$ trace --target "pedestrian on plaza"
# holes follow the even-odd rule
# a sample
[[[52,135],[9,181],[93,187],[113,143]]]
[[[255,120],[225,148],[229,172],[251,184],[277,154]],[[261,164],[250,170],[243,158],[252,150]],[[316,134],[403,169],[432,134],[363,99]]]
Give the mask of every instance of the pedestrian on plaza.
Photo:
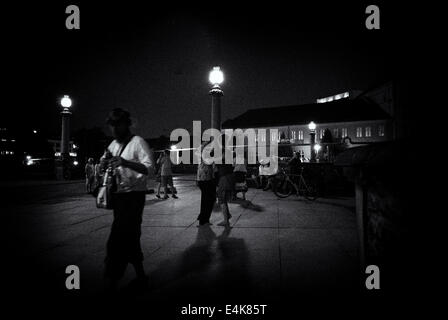
[[[231,215],[229,209],[228,204],[232,199],[234,189],[233,168],[232,164],[225,164],[224,147],[222,147],[223,151],[222,150],[223,155],[221,161],[222,164],[215,164],[215,173],[217,182],[217,196],[219,205],[220,205],[223,216],[223,220],[216,225],[221,226],[229,226],[229,222]],[[226,145],[223,142],[222,146]]]
[[[101,163],[101,161],[98,161],[95,165],[95,188],[103,182],[102,178],[103,176],[103,169]]]
[[[156,197],[160,199],[161,181],[161,167],[158,163],[158,161],[156,161],[156,167],[155,182],[157,182],[157,188]],[[158,159],[159,161],[159,158]]]
[[[267,181],[266,185],[263,189],[263,191],[266,191],[270,189],[273,189],[275,175],[277,174],[277,168],[273,168],[274,159],[272,155],[270,158],[264,161],[262,160],[259,162],[261,163],[260,168],[260,177],[262,177]]]
[[[209,220],[215,204],[216,198],[216,185],[214,177],[213,167],[213,163],[208,163],[202,159],[202,152],[203,148],[207,146],[211,142],[204,142],[198,150],[197,156],[200,158],[197,170],[197,176],[196,178],[197,184],[201,191],[201,200],[200,213],[197,219],[199,222],[199,226],[209,225],[211,224]]]
[[[164,195],[163,199],[168,199],[168,187],[171,189],[172,197],[176,199],[178,198],[176,194],[176,190],[173,184],[172,173],[172,163],[170,157],[170,150],[167,149],[160,155],[157,161],[157,163],[160,167],[161,183],[161,187],[165,188],[164,189]],[[157,195],[159,199],[160,197],[159,191]]]
[[[143,138],[132,134],[130,130],[131,120],[129,112],[117,107],[111,111],[107,119],[108,124],[115,139],[111,143],[107,150],[112,157],[108,160],[102,159],[105,164],[114,170],[117,183],[117,188],[113,198],[113,221],[107,245],[105,264],[105,277],[108,281],[110,289],[116,289],[118,281],[122,278],[128,263],[133,265],[137,277],[131,284],[142,290],[148,286],[148,279],[143,268],[143,255],[140,243],[142,216],[145,203],[147,179],[148,175],[152,173],[154,164],[149,146]]]
[[[95,165],[94,160],[93,158],[89,158],[86,164],[85,169],[85,179],[86,193],[91,194],[94,188],[95,178]]]
[[[301,163],[302,163],[300,153],[298,152],[294,152],[294,154],[291,160],[289,160],[288,165],[289,172],[294,175],[299,174]]]

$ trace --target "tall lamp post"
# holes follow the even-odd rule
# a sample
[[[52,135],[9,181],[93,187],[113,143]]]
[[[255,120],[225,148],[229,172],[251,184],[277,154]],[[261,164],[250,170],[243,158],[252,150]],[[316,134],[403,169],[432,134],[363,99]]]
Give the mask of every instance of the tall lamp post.
[[[61,113],[62,119],[61,145],[60,152],[61,150],[62,170],[62,179],[65,180],[69,179],[70,177],[68,165],[69,161],[69,151],[70,129],[70,117],[71,113],[70,108],[72,104],[72,101],[68,95],[64,95],[60,102],[63,109]]]
[[[219,66],[215,66],[210,73],[209,78],[210,83],[213,85],[209,93],[212,97],[211,121],[211,128],[218,129],[216,130],[221,130],[221,97],[223,96],[223,92],[220,87],[220,85],[224,80],[224,76],[222,71],[221,71]]]
[[[316,124],[312,121],[311,121],[308,126],[310,131],[310,143],[311,155],[310,162],[316,162],[316,152],[315,145],[316,139],[315,141],[316,131]]]

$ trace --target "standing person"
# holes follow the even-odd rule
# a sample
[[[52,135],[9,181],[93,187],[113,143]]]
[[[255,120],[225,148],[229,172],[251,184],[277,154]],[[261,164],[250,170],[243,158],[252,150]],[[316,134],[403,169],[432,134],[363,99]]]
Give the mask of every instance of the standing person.
[[[101,161],[98,161],[98,163],[96,163],[94,168],[95,172],[95,187],[99,185],[103,182],[102,177],[103,177],[103,173],[102,168]]]
[[[220,226],[229,226],[229,220],[231,216],[228,205],[232,198],[234,190],[233,168],[232,164],[225,164],[224,157],[222,157],[222,164],[215,164],[215,169],[217,177],[218,182],[217,191],[218,202],[221,208],[223,216],[223,221],[222,221],[216,225]]]
[[[156,197],[160,199],[161,181],[161,168],[159,164],[159,157],[157,161],[156,177],[155,181],[158,183],[157,188]]]
[[[246,201],[246,193],[248,189],[247,186],[246,179],[247,169],[245,163],[239,164],[235,162],[233,171],[235,184],[234,195],[234,199],[236,199],[237,193],[240,192],[242,193],[242,199]]]
[[[259,182],[260,188],[264,188],[268,187],[268,171],[269,169],[267,167],[268,164],[265,160],[261,159],[259,163],[259,173],[258,178],[259,176]]]
[[[176,194],[176,189],[174,188],[172,176],[172,165],[170,157],[170,150],[165,150],[159,157],[157,161],[157,163],[160,167],[161,181],[161,185],[164,189],[164,195],[163,199],[168,199],[168,187],[170,187],[172,193],[172,197],[176,199],[178,198]]]
[[[148,285],[143,266],[143,255],[140,242],[142,217],[146,194],[147,177],[153,170],[153,164],[152,155],[146,141],[141,137],[132,134],[130,130],[131,122],[130,113],[118,107],[110,112],[107,122],[115,139],[107,148],[112,157],[107,161],[107,165],[113,168],[117,182],[117,189],[113,199],[113,221],[107,245],[105,264],[105,277],[109,281],[110,289],[114,290],[124,273],[128,263],[133,265],[137,277],[133,282],[137,287],[143,289]]]
[[[86,183],[85,181],[86,189],[86,193],[92,193],[93,189],[94,189],[95,175],[95,164],[93,158],[89,158],[86,164],[85,169],[85,173]]]
[[[197,219],[199,222],[199,226],[210,225],[210,221],[209,221],[216,199],[216,186],[213,173],[213,164],[207,164],[201,159],[198,165],[196,178],[197,184],[201,191],[201,202],[200,213]],[[198,156],[201,157],[201,152],[204,147],[210,142],[202,143]]]
[[[294,175],[300,174],[299,173],[300,166],[302,162],[300,158],[301,158],[299,152],[294,152],[293,158],[290,160],[289,160],[288,164],[289,172]]]
[[[272,170],[271,166],[273,165],[273,161],[274,159],[272,155],[267,161],[263,163],[261,171],[263,175],[267,181],[266,185],[263,189],[263,191],[266,191],[270,189],[273,189],[274,180],[276,173],[277,175],[277,170]]]

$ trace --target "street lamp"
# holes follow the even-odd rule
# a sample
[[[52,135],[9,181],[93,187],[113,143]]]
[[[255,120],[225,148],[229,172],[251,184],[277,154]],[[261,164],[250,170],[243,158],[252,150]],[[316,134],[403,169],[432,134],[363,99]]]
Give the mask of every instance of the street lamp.
[[[61,177],[63,180],[68,179],[70,175],[68,170],[69,154],[70,117],[71,113],[70,108],[72,105],[72,101],[68,95],[64,95],[64,97],[59,101],[63,109],[61,113],[62,121],[61,143],[61,147],[60,149],[61,153],[62,167],[62,173]]]
[[[316,146],[315,142],[316,128],[316,124],[312,121],[311,121],[308,126],[308,127],[310,131],[310,143],[311,155],[310,162],[316,162]]]
[[[211,128],[219,130],[221,129],[221,96],[223,96],[223,92],[220,87],[220,85],[224,80],[224,76],[219,66],[215,66],[209,75],[209,81],[213,86],[209,93],[212,97],[211,123]]]

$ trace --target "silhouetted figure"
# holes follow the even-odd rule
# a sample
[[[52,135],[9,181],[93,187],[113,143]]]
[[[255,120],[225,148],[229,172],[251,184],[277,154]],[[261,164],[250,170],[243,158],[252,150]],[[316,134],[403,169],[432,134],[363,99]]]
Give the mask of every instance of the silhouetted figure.
[[[217,179],[218,180],[217,191],[218,202],[221,208],[223,216],[223,220],[216,225],[223,226],[228,226],[231,215],[229,211],[228,203],[232,200],[234,190],[233,167],[231,164],[215,164]]]
[[[87,163],[85,167],[85,175],[86,183],[85,181],[86,189],[86,193],[92,193],[93,189],[94,189],[95,177],[95,165],[94,160],[93,158],[89,158]]]
[[[290,160],[289,160],[288,164],[289,172],[292,174],[299,174],[302,161],[301,161],[299,152],[295,152],[292,159]]]
[[[150,150],[145,140],[141,137],[132,135],[130,131],[131,120],[128,112],[119,108],[113,110],[109,115],[107,122],[115,139],[109,146],[108,150],[112,156],[107,162],[106,166],[111,166],[115,172],[117,183],[117,189],[113,199],[113,212],[114,218],[109,238],[107,244],[107,254],[105,262],[105,276],[109,281],[110,288],[115,289],[118,281],[123,275],[128,263],[133,264],[137,277],[134,282],[140,289],[148,285],[143,266],[143,255],[140,242],[142,215],[145,203],[147,176],[153,169],[153,162]]]
[[[170,150],[166,150],[158,157],[157,163],[160,167],[161,182],[160,186],[164,188],[164,199],[168,199],[168,186],[171,190],[173,198],[177,198],[176,191],[173,184],[172,171],[172,165],[170,157]],[[160,199],[160,188],[158,188],[158,192],[156,196]]]
[[[205,163],[202,159],[198,165],[197,174],[197,184],[201,191],[201,202],[200,213],[197,219],[199,222],[200,226],[211,224],[209,220],[216,200],[216,186],[213,173],[213,165]],[[203,143],[202,148],[199,149],[199,153],[197,156],[201,157],[201,150],[209,143]]]

